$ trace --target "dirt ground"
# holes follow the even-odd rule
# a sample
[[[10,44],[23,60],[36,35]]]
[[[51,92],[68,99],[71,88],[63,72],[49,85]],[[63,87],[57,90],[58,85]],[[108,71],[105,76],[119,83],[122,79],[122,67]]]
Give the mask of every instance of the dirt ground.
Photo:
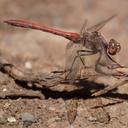
[[[81,92],[75,95],[66,93],[47,90],[37,90],[42,93],[42,97],[45,97],[42,100],[37,98],[29,97],[7,97],[4,99],[0,98],[0,128],[27,128],[25,127],[34,128],[103,128],[128,128],[128,88],[127,84],[114,91],[100,98],[99,102],[102,102],[102,108],[94,101],[98,98],[91,98],[91,99],[86,96],[80,94]],[[104,19],[114,14],[118,14],[118,16],[107,24],[101,31],[101,32],[105,37],[108,42],[112,38],[113,38],[120,42],[122,48],[120,53],[113,58],[122,65],[128,66],[128,61],[127,57],[128,49],[127,39],[128,31],[128,13],[127,15],[128,1],[126,0],[73,0],[53,0],[55,1],[47,0],[24,0],[20,1],[16,0],[0,0],[0,20],[11,19],[25,19],[39,22],[56,28],[60,28],[64,30],[69,31],[79,32],[85,19],[88,19],[88,26],[95,24]],[[0,21],[0,55],[5,58],[11,63],[23,71],[31,73],[32,72],[40,73],[63,69],[65,64],[65,47],[69,40],[47,33],[29,29],[16,28],[5,24]],[[0,71],[0,93],[2,94],[12,92],[14,93],[22,91],[29,93],[29,91],[37,91],[36,89],[26,88],[12,79],[12,78],[5,74]],[[75,119],[71,125],[70,123],[69,117],[71,113],[67,116],[68,109],[68,104],[73,98],[77,98],[77,111],[77,115]],[[104,84],[110,84],[116,81],[107,78],[103,80]]]

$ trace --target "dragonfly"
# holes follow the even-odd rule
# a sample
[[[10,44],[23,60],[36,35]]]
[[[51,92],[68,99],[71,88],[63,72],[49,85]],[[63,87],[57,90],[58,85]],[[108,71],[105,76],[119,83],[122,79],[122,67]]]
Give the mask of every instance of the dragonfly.
[[[99,31],[101,29],[105,26],[105,24],[115,17],[117,15],[113,15],[111,16],[97,24],[93,26],[86,28],[87,20],[84,24],[82,28],[80,33],[73,32],[69,32],[58,29],[41,24],[32,21],[24,20],[12,19],[8,20],[4,20],[4,23],[6,23],[10,25],[18,27],[29,28],[39,30],[63,37],[71,41],[66,45],[66,60],[65,69],[66,73],[65,78],[66,79],[70,81],[70,83],[73,83],[77,77],[79,71],[81,67],[85,67],[86,69],[86,62],[84,61],[84,57],[93,55],[98,54],[99,56],[94,65],[96,71],[100,73],[106,74],[108,75],[109,74],[113,75],[113,72],[110,70],[112,69],[120,67],[123,67],[113,59],[112,58],[111,56],[116,55],[121,49],[120,43],[118,43],[115,39],[111,39],[109,40],[111,41],[107,42],[104,37]]]

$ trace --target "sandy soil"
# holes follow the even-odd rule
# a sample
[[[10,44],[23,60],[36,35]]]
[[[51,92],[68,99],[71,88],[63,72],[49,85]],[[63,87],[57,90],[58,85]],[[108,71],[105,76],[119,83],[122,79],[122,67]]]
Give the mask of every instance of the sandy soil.
[[[115,92],[102,97],[100,99],[102,103],[102,107],[96,107],[99,106],[95,102],[96,98],[91,99],[80,94],[79,92],[77,96],[69,95],[71,96],[63,96],[63,93],[57,93],[53,91],[42,90],[42,96],[44,96],[43,101],[37,98],[25,97],[8,97],[4,99],[0,99],[0,128],[23,128],[27,127],[32,128],[66,128],[70,127],[75,128],[127,128],[128,126],[128,89],[127,84],[121,87]],[[7,19],[26,19],[31,20],[68,31],[72,31],[79,32],[82,25],[85,19],[88,19],[88,26],[95,24],[109,16],[116,13],[118,16],[110,22],[103,28],[101,32],[105,37],[108,42],[112,37],[121,43],[122,49],[120,53],[114,57],[116,61],[125,66],[128,65],[127,55],[128,51],[127,39],[128,29],[127,20],[128,22],[128,16],[127,11],[128,5],[128,1],[124,0],[98,0],[100,1],[92,0],[73,0],[75,1],[68,0],[56,0],[52,1],[48,0],[24,0],[20,1],[16,0],[0,0],[0,20]],[[45,72],[50,72],[56,70],[63,69],[65,64],[65,49],[67,42],[69,41],[61,37],[60,37],[34,30],[26,29],[15,28],[7,25],[0,22],[0,52],[1,56],[5,58],[15,65],[20,69],[26,72],[34,72],[38,73]],[[19,84],[7,75],[0,72],[0,93],[16,92],[21,91],[25,91],[29,94],[29,91],[38,91],[26,88],[25,88]],[[77,111],[77,115],[75,119],[71,125],[70,121],[67,115],[67,106],[68,102],[72,101],[72,98],[78,98]],[[108,80],[108,77],[104,82],[104,84],[109,84],[114,83],[112,79]]]

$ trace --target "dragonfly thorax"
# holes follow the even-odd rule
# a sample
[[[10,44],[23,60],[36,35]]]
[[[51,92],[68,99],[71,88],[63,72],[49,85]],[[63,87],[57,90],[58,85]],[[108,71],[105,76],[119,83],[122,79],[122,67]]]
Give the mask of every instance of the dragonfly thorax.
[[[89,49],[93,51],[97,51],[97,52],[101,50],[102,50],[103,46],[103,41],[104,41],[106,40],[102,37],[104,36],[100,36],[102,35],[98,32],[97,31],[93,32],[88,32],[84,33],[82,40],[83,40],[83,45],[88,49]]]

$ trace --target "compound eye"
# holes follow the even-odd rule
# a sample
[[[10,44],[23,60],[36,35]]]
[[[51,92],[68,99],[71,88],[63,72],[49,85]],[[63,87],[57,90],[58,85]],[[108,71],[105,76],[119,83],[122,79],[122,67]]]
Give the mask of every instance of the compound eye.
[[[121,50],[121,46],[120,45],[116,40],[112,39],[111,39],[109,43],[107,48],[107,52],[111,55],[115,55],[116,54]]]

